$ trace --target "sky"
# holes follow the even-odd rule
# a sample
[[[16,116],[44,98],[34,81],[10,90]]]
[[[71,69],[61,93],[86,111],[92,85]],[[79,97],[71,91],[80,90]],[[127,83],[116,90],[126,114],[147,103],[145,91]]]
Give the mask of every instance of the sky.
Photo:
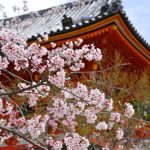
[[[67,3],[72,1],[74,0],[27,0],[27,5],[29,9],[29,11],[36,11],[48,8],[62,4]],[[4,6],[7,13],[8,18],[9,17],[13,17],[11,16],[18,15],[14,13],[12,8],[14,5],[21,8],[22,11],[23,5],[23,1],[25,0],[0,0],[0,4]],[[2,18],[2,14],[0,11],[0,19]],[[22,12],[19,13],[22,14]]]
[[[142,36],[149,44],[150,42],[150,5],[150,0],[121,0],[123,1],[123,5],[129,19],[133,25]],[[74,0],[28,0],[28,4],[30,12],[31,11],[35,11],[54,6],[72,1]],[[0,3],[5,6],[5,10],[7,11],[7,14],[10,18],[13,14],[14,15],[12,8],[12,6],[16,5],[22,8],[23,7],[23,3],[22,0],[0,0]],[[0,11],[0,18],[2,18],[1,13]]]
[[[123,5],[127,15],[129,18],[129,19],[133,25],[146,41],[150,44],[150,0],[121,0],[123,1]]]

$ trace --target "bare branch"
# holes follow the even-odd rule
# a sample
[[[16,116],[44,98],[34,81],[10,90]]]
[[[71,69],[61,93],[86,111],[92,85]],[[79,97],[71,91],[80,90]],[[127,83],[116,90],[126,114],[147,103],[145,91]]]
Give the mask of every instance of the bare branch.
[[[35,85],[31,86],[28,87],[23,89],[10,92],[0,93],[0,96],[8,95],[12,95],[24,92],[25,91],[35,88],[43,84],[44,80],[40,82]]]
[[[126,63],[124,64],[118,64],[108,68],[100,70],[101,71],[87,71],[73,72],[69,73],[72,74],[88,74],[93,72],[98,73],[102,73],[102,72],[110,70],[116,68],[125,66],[132,65],[130,63]]]
[[[42,150],[48,150],[48,149],[36,143],[31,140],[30,140],[27,138],[22,134],[17,131],[13,130],[11,130],[11,129],[0,125],[0,129],[4,130],[8,132],[18,136],[31,144],[41,149]]]
[[[27,83],[31,83],[30,82],[24,79],[19,76],[18,76],[15,74],[14,74],[11,72],[7,70],[3,70],[5,69],[2,70],[8,73],[14,77],[15,77]]]

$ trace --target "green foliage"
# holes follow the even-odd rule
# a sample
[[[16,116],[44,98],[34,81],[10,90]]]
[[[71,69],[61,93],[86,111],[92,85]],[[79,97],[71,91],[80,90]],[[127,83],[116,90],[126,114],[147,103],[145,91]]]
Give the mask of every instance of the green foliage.
[[[143,103],[142,100],[134,100],[132,101],[131,102],[135,110],[137,115],[142,117],[144,120],[149,121],[150,121],[150,105],[145,105],[144,101]]]

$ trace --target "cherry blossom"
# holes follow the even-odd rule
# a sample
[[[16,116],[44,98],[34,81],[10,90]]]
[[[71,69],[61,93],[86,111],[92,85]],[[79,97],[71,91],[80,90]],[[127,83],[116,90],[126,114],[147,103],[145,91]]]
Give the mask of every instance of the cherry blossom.
[[[26,90],[26,92],[19,93],[18,95],[25,96],[26,96],[30,99],[28,99],[29,107],[32,107],[36,105],[39,98],[39,97],[43,98],[47,96],[49,94],[50,88],[50,87],[45,85],[41,85],[36,88],[31,89],[33,90]],[[18,87],[21,89],[27,88],[30,86],[24,83],[20,83],[19,85],[18,83]],[[33,86],[37,84],[35,82],[34,81],[32,84]],[[38,92],[40,91],[41,93]]]
[[[118,128],[116,132],[116,137],[119,141],[120,140],[123,138],[124,133],[122,129],[123,128]]]
[[[52,146],[54,150],[61,150],[63,146],[63,145],[62,141],[56,141],[51,138],[49,138],[46,142],[46,144],[51,146],[51,148]]]
[[[120,114],[118,113],[111,113],[111,119],[110,120],[114,122],[119,122],[120,120]]]
[[[7,68],[9,63],[7,59],[7,58],[4,57],[3,59],[0,55],[0,70],[2,70]]]
[[[100,122],[96,125],[96,129],[101,131],[102,130],[107,130],[108,128],[108,124],[107,126],[106,122],[102,121],[104,122]]]
[[[117,112],[113,106],[113,99],[108,97],[102,90],[79,82],[73,81],[69,74],[70,72],[79,71],[85,67],[85,61],[101,61],[102,57],[101,49],[95,47],[94,44],[83,45],[83,40],[79,38],[79,39],[72,41],[68,41],[60,46],[52,42],[50,44],[51,50],[41,46],[39,42],[42,42],[42,38],[38,38],[38,42],[27,45],[26,40],[18,36],[16,36],[7,29],[0,29],[0,34],[1,50],[4,56],[0,56],[0,71],[7,71],[8,75],[12,75],[13,79],[10,78],[10,88],[4,85],[0,85],[0,93],[3,97],[0,97],[0,134],[0,141],[1,143],[13,136],[11,133],[7,133],[7,131],[3,130],[1,126],[11,129],[22,135],[26,135],[31,140],[35,141],[35,147],[38,142],[38,144],[45,143],[45,147],[49,147],[55,150],[61,150],[64,144],[68,150],[87,150],[90,144],[89,136],[93,133],[101,133],[104,135],[114,130],[113,133],[116,133],[116,137],[119,141],[123,138],[124,134],[122,126],[124,121],[122,116],[122,112]],[[133,117],[134,111],[133,106],[126,102],[124,115],[129,118]],[[48,36],[46,33],[43,37],[44,41],[48,40]],[[24,114],[24,110],[28,109],[30,113]],[[38,77],[36,80],[34,77],[35,73]],[[9,70],[9,65],[14,67]],[[40,142],[36,139],[39,139],[43,142]],[[108,149],[107,146],[102,149]]]
[[[125,105],[126,107],[124,115],[129,118],[130,118],[134,115],[134,111],[133,107],[130,103],[126,103]]]
[[[56,43],[52,42],[50,43],[53,49],[54,48],[56,47]]]
[[[101,149],[103,150],[110,150],[107,144],[106,146]]]
[[[91,124],[95,123],[96,119],[97,121],[97,116],[95,111],[92,107],[91,109],[87,109],[84,111],[85,115],[84,113],[85,117],[86,115],[87,123]]]
[[[5,102],[5,99],[1,99],[0,97],[0,115],[4,116],[11,115],[13,111],[13,105],[11,103],[7,102]]]
[[[50,76],[48,77],[48,81],[52,84],[56,86],[62,88],[60,87],[64,87],[65,81],[65,71],[63,70],[59,71],[58,71],[56,75]]]
[[[82,149],[87,150],[88,150],[88,148],[90,144],[88,140],[89,139],[87,139],[84,137],[82,137],[76,133],[74,133],[70,135],[69,134],[65,136],[64,141],[66,145],[68,150],[84,150]]]

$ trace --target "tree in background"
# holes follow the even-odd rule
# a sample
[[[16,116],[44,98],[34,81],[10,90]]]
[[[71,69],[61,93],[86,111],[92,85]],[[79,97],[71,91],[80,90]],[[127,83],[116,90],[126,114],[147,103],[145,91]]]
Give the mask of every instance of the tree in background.
[[[150,92],[150,77],[149,68],[145,68],[145,70],[133,70],[129,61],[124,59],[120,54],[118,50],[117,49],[114,55],[110,54],[103,54],[107,57],[105,57],[99,62],[93,65],[95,69],[96,70],[90,71],[84,71],[72,72],[71,75],[72,76],[78,81],[84,80],[84,84],[90,85],[92,84],[94,88],[97,88],[102,90],[107,96],[112,98],[116,111],[120,111],[120,108],[127,102],[132,103],[135,110],[134,119],[136,118],[136,122],[131,121],[130,123],[126,124],[126,133],[129,134],[129,132],[136,135],[135,137],[138,137],[138,139],[132,137],[131,139],[126,142],[126,148],[131,146],[130,143],[135,140],[136,142],[136,148],[139,149],[147,149],[148,146],[150,142],[149,140],[145,140],[145,138],[149,138],[150,123],[149,122],[150,117],[148,116],[150,115],[149,110],[149,105],[150,101],[149,99],[150,95],[149,90]],[[87,76],[90,76],[91,78],[87,78]],[[135,127],[137,128],[135,131]],[[98,70],[96,69],[99,68]]]

